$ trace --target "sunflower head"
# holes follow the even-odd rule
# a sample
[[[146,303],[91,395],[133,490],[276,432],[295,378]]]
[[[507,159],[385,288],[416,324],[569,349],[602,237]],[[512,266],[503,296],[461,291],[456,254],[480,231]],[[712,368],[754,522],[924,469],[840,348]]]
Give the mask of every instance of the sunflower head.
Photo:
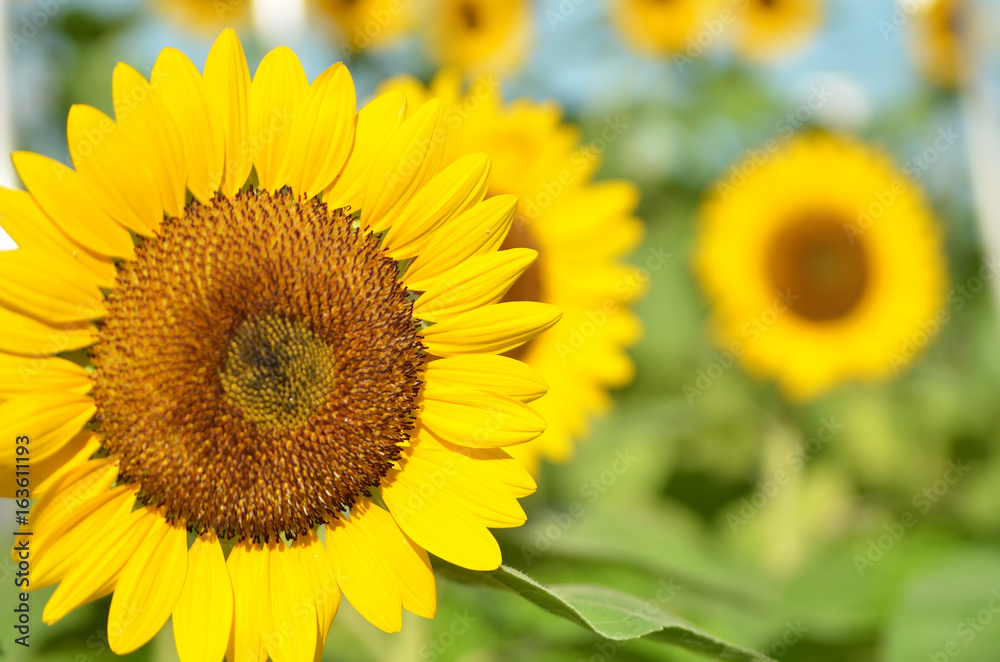
[[[722,346],[741,358],[751,372],[777,379],[788,395],[808,399],[847,379],[882,379],[898,371],[927,341],[924,329],[942,306],[945,278],[940,231],[919,189],[879,151],[847,138],[815,134],[796,137],[762,163],[750,159],[733,167],[704,207],[695,258],[695,268],[711,301],[713,321]]]
[[[611,0],[613,20],[628,44],[637,50],[657,54],[681,53],[697,42],[697,35],[705,26],[705,21],[716,17],[717,2],[701,0]]]
[[[736,22],[735,46],[739,53],[751,59],[770,60],[793,53],[808,44],[822,25],[824,9],[824,0],[732,0],[735,6]]]
[[[969,36],[971,8],[966,0],[929,0],[920,4],[914,16],[913,26],[914,32],[910,47],[914,57],[923,75],[932,82],[945,87],[955,87],[963,83],[968,75],[967,41]]]
[[[389,43],[408,32],[413,27],[414,11],[412,3],[399,0],[309,0],[311,8],[328,22],[337,34],[337,40],[345,54],[350,55],[371,48],[376,48]]]
[[[532,37],[530,3],[525,0],[435,0],[428,32],[433,50],[442,64],[467,73],[485,73],[506,74],[523,66]]]
[[[538,256],[531,248],[502,249],[518,207],[514,195],[489,196],[490,159],[481,153],[448,154],[441,101],[408,106],[401,92],[383,94],[358,111],[351,74],[338,63],[309,83],[297,58],[285,47],[268,53],[252,77],[236,33],[228,30],[214,44],[202,73],[179,50],[163,50],[148,80],[123,63],[113,73],[115,120],[88,106],[73,106],[67,129],[74,169],[34,153],[16,153],[13,162],[28,192],[0,190],[0,221],[21,247],[0,255],[0,317],[10,331],[0,338],[0,370],[27,375],[4,389],[0,411],[32,439],[35,491],[32,588],[59,584],[42,616],[49,623],[112,590],[109,646],[121,654],[145,644],[171,616],[181,659],[259,659],[312,660],[322,645],[343,592],[372,623],[388,631],[399,630],[402,609],[433,617],[436,599],[427,551],[460,565],[483,570],[498,567],[501,553],[488,528],[518,526],[526,518],[516,499],[533,491],[534,482],[503,448],[532,440],[546,423],[528,404],[546,392],[541,376],[509,354],[555,324],[561,313],[552,304],[504,298]],[[0,461],[11,486],[17,458],[11,445]]]

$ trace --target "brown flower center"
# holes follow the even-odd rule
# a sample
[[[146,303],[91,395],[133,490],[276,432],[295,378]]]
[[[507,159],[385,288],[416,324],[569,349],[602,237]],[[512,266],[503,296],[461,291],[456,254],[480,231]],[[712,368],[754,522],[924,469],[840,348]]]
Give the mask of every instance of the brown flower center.
[[[281,534],[292,535],[335,518],[380,481],[400,453],[398,444],[406,440],[419,387],[423,352],[407,291],[399,284],[397,264],[382,253],[375,237],[355,230],[349,217],[318,202],[296,202],[289,195],[254,192],[191,207],[183,218],[166,220],[159,235],[137,249],[137,259],[122,266],[92,357],[95,365],[95,397],[105,450],[120,457],[120,480],[140,482],[142,502],[158,505],[196,531],[212,528],[223,537],[264,540]]]
[[[848,234],[845,222],[820,214],[804,216],[788,224],[774,235],[767,257],[767,267],[772,284],[781,292],[789,294],[791,311],[807,320],[819,322],[836,320],[848,316],[862,300],[869,283],[869,265],[861,236]]]

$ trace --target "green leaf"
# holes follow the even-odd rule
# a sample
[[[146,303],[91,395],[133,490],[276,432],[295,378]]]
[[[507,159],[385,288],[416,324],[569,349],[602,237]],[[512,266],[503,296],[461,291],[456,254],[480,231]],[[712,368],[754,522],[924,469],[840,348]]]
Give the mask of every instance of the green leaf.
[[[728,643],[663,610],[655,600],[644,600],[601,586],[585,584],[570,584],[547,587],[516,569],[505,566],[489,572],[476,572],[435,560],[435,568],[438,574],[463,583],[503,589],[517,594],[549,612],[572,622],[608,640],[625,641],[644,637],[723,660],[742,662],[767,662],[768,658],[757,652]]]

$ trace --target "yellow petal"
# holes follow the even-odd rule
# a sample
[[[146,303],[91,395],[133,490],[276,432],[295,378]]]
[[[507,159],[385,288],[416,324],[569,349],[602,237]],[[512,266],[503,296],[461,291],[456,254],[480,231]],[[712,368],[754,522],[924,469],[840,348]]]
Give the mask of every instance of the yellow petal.
[[[0,326],[4,331],[0,336],[0,350],[30,356],[40,356],[59,353],[87,347],[95,342],[97,338],[96,328],[88,322],[77,322],[65,324],[51,324],[0,306]]]
[[[41,155],[28,152],[16,152],[11,155],[16,169],[25,186],[52,221],[73,240],[101,255],[130,259],[135,257],[133,241],[127,230],[101,209],[91,196],[78,173],[58,162]]]
[[[0,353],[0,399],[10,398],[31,391],[63,391],[82,395],[88,393],[92,387],[92,381],[87,371],[76,363],[58,357],[31,357],[17,356]]]
[[[268,605],[266,624],[261,636],[273,662],[310,662],[314,657],[317,647],[318,618],[314,599],[311,593],[311,582],[302,564],[297,550],[291,550],[280,540],[268,544],[269,566],[266,599]]]
[[[221,183],[225,164],[225,147],[221,116],[210,106],[204,80],[195,66],[180,50],[167,47],[161,52],[154,65],[151,77],[152,87],[158,92],[180,132],[187,172],[187,187],[200,202],[207,203],[213,198]]]
[[[97,507],[98,499],[111,498],[107,491],[118,476],[117,462],[108,458],[87,461],[66,471],[62,477],[54,481],[50,488],[40,494],[31,512],[29,525],[24,530],[32,530],[36,541],[41,541],[39,545],[44,546],[45,539],[61,535],[64,531],[68,530]]]
[[[180,662],[218,662],[224,657],[233,627],[234,601],[232,585],[221,545],[214,533],[209,532],[198,537],[187,552],[187,571],[183,586],[172,613],[174,636]]]
[[[78,523],[61,537],[54,539],[45,547],[40,545],[32,568],[36,580],[42,581],[49,574],[55,576],[60,583],[46,605],[42,619],[50,625],[74,609],[112,591],[121,569],[139,546],[152,525],[153,519],[147,509],[132,511],[137,486],[120,486],[110,492],[115,496]]]
[[[471,258],[429,282],[427,289],[414,304],[414,316],[424,320],[436,322],[473,309],[497,303],[536,259],[538,254],[533,249],[515,248],[507,250],[491,252]]]
[[[55,453],[82,429],[97,410],[90,396],[60,391],[38,391],[20,395],[0,404],[0,438],[10,440],[0,447],[0,464],[15,464],[16,446],[12,441],[23,434],[29,437],[30,456],[33,461],[40,461]]]
[[[251,79],[244,50],[235,31],[228,27],[217,38],[207,58],[204,75],[210,105],[221,118],[225,149],[225,167],[221,188],[224,195],[231,198],[241,189],[249,176],[253,165],[252,151],[250,147],[249,98]]]
[[[278,176],[289,149],[293,123],[309,87],[302,65],[292,51],[286,47],[280,47],[273,50],[263,58],[253,78],[250,95],[250,141],[253,158],[261,188],[270,192],[279,189]]]
[[[489,448],[507,446],[530,441],[542,433],[546,427],[544,419],[528,405],[499,394],[463,389],[436,388],[428,385],[424,392],[420,421],[426,428],[446,440],[456,444],[478,448]]]
[[[115,281],[117,272],[114,263],[106,257],[90,252],[72,240],[52,222],[30,194],[24,191],[0,188],[0,225],[20,247],[44,251],[51,259],[59,261],[67,260],[76,261],[97,277],[96,283],[103,287],[110,287]]]
[[[502,560],[500,550],[493,536],[483,523],[464,508],[455,506],[452,499],[445,498],[444,491],[436,487],[446,475],[440,466],[435,467],[416,465],[411,469],[408,465],[403,471],[391,469],[383,481],[382,496],[394,519],[403,531],[421,547],[447,561],[473,570],[492,570],[498,568]]]
[[[405,120],[376,159],[369,176],[363,204],[363,223],[378,233],[390,227],[393,222],[393,212],[404,204],[439,170],[444,151],[445,135],[441,122],[442,114],[440,101],[434,99],[423,106]]]
[[[98,286],[96,277],[78,263],[70,261],[53,261],[45,252],[38,249],[20,248],[13,250],[0,252],[0,300],[11,308],[52,323],[78,322],[102,317],[105,313],[103,296]]]
[[[426,290],[431,280],[458,265],[470,257],[497,250],[509,231],[517,206],[517,198],[509,195],[498,195],[481,202],[457,217],[442,224],[404,274],[403,280],[409,288],[418,291]]]
[[[324,194],[324,201],[333,209],[348,207],[356,209],[361,207],[370,172],[376,160],[383,152],[390,139],[403,120],[404,100],[401,93],[391,92],[378,97],[361,109],[355,118],[355,137],[353,149],[347,164],[340,175]]]
[[[297,197],[304,195],[311,199],[330,185],[344,167],[353,148],[356,99],[353,81],[347,68],[338,62],[327,69],[310,86],[292,124],[287,153],[277,176],[276,186],[289,185]]]
[[[33,464],[31,469],[32,497],[42,497],[58,486],[62,478],[67,475],[73,470],[84,465],[100,448],[101,440],[97,434],[87,429],[79,433],[59,451],[42,461]],[[14,484],[12,478],[9,484]]]
[[[417,255],[428,242],[433,233],[447,220],[464,212],[484,198],[489,185],[490,160],[485,154],[470,154],[458,159],[428,181],[401,209],[395,216],[382,244],[383,250],[397,261]]]
[[[166,523],[164,519],[155,519],[150,532],[122,569],[110,607],[108,619],[108,638],[110,648],[120,656],[131,652],[148,642],[164,625],[172,612],[184,585],[187,568],[187,535],[185,527]]]
[[[533,368],[525,363],[509,357],[498,355],[477,355],[473,354],[450,357],[431,361],[425,366],[424,379],[429,388],[467,388],[496,393],[524,402],[529,402],[537,399],[546,393],[547,385],[541,375]]]
[[[340,573],[342,590],[353,606],[370,622],[386,632],[395,632],[401,629],[401,613],[404,603],[414,611],[428,617],[432,617],[436,607],[434,579],[426,553],[403,534],[389,513],[367,500],[360,500],[351,510],[350,519],[342,518],[327,526],[327,540],[331,561]]]
[[[292,544],[292,549],[298,552],[301,564],[309,581],[316,608],[318,629],[317,648],[317,660],[321,657],[327,635],[339,608],[341,596],[337,575],[330,561],[328,552],[314,530],[305,535],[298,536]]]
[[[234,607],[232,632],[226,653],[228,662],[264,662],[267,658],[267,651],[261,636],[267,611],[268,563],[268,552],[250,542],[244,542],[236,545],[232,550],[226,563],[232,585],[234,597]]]
[[[163,209],[171,216],[178,217],[183,213],[186,200],[187,171],[181,134],[169,110],[160,95],[141,74],[127,64],[118,63],[113,72],[113,93],[115,113],[119,126],[128,136],[136,147],[136,159],[149,165]]]
[[[104,211],[121,224],[140,234],[151,236],[159,226],[163,211],[153,175],[147,164],[136,158],[137,149],[128,136],[111,118],[92,106],[77,104],[70,108],[67,124],[67,135],[71,157],[84,185]]]
[[[556,324],[562,316],[557,306],[535,302],[505,302],[479,308],[450,317],[423,330],[424,342],[431,354],[442,356],[476,353],[504,353],[532,339]]]
[[[472,476],[475,484],[490,484],[495,488],[497,482],[506,487],[500,501],[505,500],[511,496],[519,498],[531,494],[538,488],[530,473],[504,449],[496,448],[473,448],[452,444],[436,436],[419,424],[414,434],[417,439],[416,446],[423,452],[432,451],[457,453],[466,456],[469,460],[449,458],[458,469]],[[512,514],[517,514],[510,503],[505,509]],[[514,449],[523,448],[515,445]]]

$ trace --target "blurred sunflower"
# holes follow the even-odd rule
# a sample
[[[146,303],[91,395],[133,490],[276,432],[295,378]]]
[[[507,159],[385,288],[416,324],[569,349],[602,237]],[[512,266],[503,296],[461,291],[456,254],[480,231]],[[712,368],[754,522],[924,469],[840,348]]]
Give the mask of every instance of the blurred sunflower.
[[[340,42],[341,52],[348,55],[373,47],[377,47],[388,43],[404,34],[412,27],[413,15],[413,7],[411,2],[402,0],[309,0],[310,7],[318,14],[329,20],[340,34]]]
[[[630,181],[592,181],[604,149],[603,139],[582,146],[578,129],[562,121],[561,109],[555,103],[540,103],[524,99],[504,104],[498,84],[490,77],[479,78],[464,92],[458,74],[442,71],[428,88],[408,75],[390,81],[381,89],[403,91],[414,107],[433,97],[442,100],[450,139],[445,164],[457,159],[466,150],[488,153],[493,164],[488,196],[516,195],[521,200],[515,224],[503,247],[536,249],[540,257],[507,294],[506,300],[549,302],[564,311],[563,321],[545,334],[510,353],[537,369],[549,386],[549,393],[533,404],[548,422],[548,429],[536,440],[508,450],[534,472],[542,457],[564,462],[572,455],[574,440],[586,433],[590,417],[606,410],[610,402],[606,389],[625,386],[634,378],[634,366],[625,349],[638,341],[642,326],[628,306],[644,289],[634,270],[620,260],[635,248],[645,232],[642,223],[632,215],[638,203],[638,190]],[[606,134],[613,137],[615,128],[609,125]]]
[[[712,9],[718,6],[716,2],[700,0],[610,0],[614,23],[628,43],[637,50],[658,54],[664,54],[684,52],[693,44],[698,32],[703,29],[705,22],[713,16]]]
[[[527,0],[434,0],[428,13],[430,24],[428,31],[431,49],[442,64],[469,74],[484,73],[506,74],[516,70],[524,64],[532,38],[531,6]]]
[[[160,13],[171,18],[179,25],[188,29],[192,28],[208,32],[215,32],[226,26],[237,26],[245,24],[249,19],[251,14],[252,0],[152,0],[152,6]]]
[[[912,358],[937,327],[935,318],[942,304],[946,276],[939,229],[921,192],[879,151],[849,139],[816,134],[798,136],[761,163],[749,160],[734,168],[705,205],[695,256],[695,267],[713,307],[713,320],[722,345],[739,357],[754,374],[776,378],[789,396],[805,400],[849,378],[874,379],[887,377]]]
[[[735,48],[740,54],[751,59],[768,60],[792,53],[809,43],[821,26],[823,18],[823,0],[732,0],[736,8]]]
[[[383,94],[355,114],[355,88],[346,67],[334,64],[310,85],[297,58],[285,47],[266,55],[252,80],[236,33],[226,30],[212,48],[203,74],[175,48],[162,51],[148,81],[126,64],[116,66],[113,82],[116,122],[91,106],[72,107],[67,133],[75,170],[35,153],[17,152],[12,159],[28,191],[0,190],[0,220],[22,247],[0,255],[1,369],[21,379],[6,381],[2,417],[10,434],[29,434],[37,501],[31,512],[32,589],[58,584],[42,615],[50,624],[83,604],[112,592],[108,633],[111,649],[126,654],[149,641],[171,616],[180,660],[313,660],[322,647],[342,592],[369,621],[388,632],[400,629],[402,608],[432,618],[437,598],[427,551],[468,569],[496,569],[502,555],[488,527],[515,527],[526,519],[516,499],[534,491],[532,477],[501,448],[530,440],[544,429],[544,420],[524,403],[544,394],[544,383],[528,365],[503,356],[556,323],[558,309],[545,303],[498,302],[537,256],[531,249],[500,250],[517,208],[513,195],[485,198],[490,164],[485,155],[463,155],[442,168],[441,104],[435,100],[406,112],[402,93]],[[1,462],[12,486],[16,454],[8,445]],[[73,351],[93,367],[86,369],[54,354]]]
[[[914,16],[914,39],[911,43],[911,50],[923,75],[936,84],[952,88],[962,83],[967,74],[967,66],[964,43],[968,29],[970,8],[965,0],[929,0],[920,5]]]

